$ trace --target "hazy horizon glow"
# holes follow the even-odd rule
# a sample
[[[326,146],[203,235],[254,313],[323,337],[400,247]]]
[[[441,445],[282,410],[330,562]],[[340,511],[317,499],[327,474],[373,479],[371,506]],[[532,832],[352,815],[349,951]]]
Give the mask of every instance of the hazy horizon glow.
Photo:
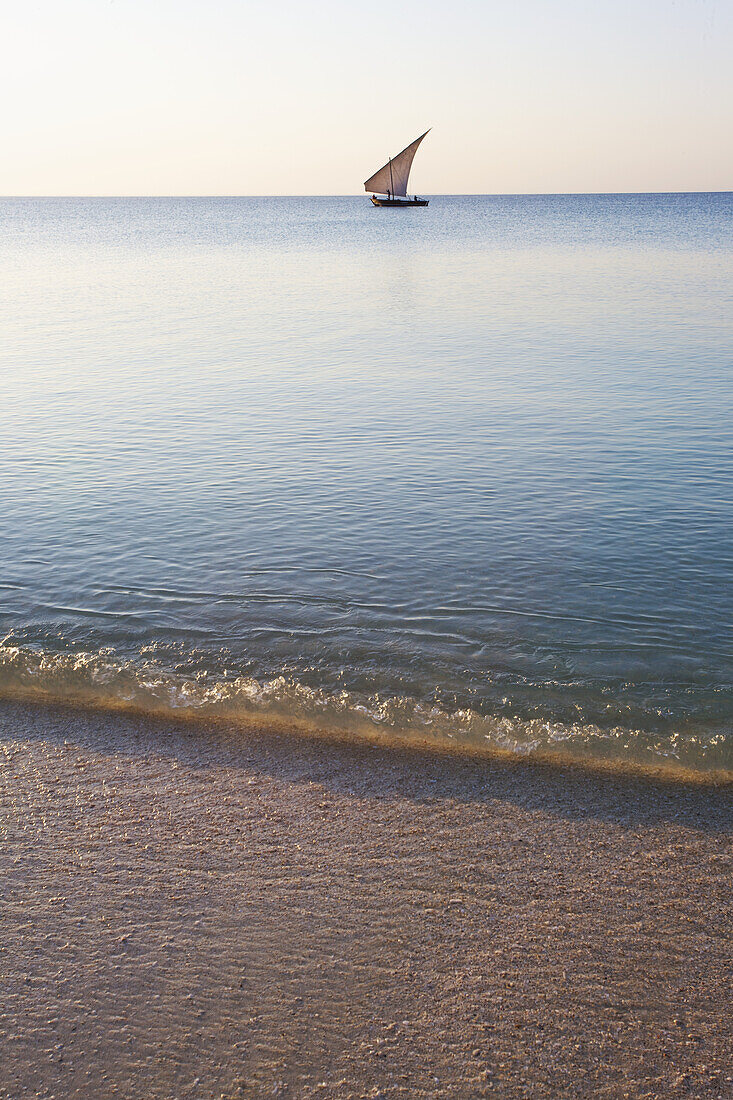
[[[724,191],[733,188],[733,8],[710,0],[650,1],[644,5],[603,0],[591,7],[576,0],[499,2],[410,0],[388,10],[347,0],[297,2],[168,0],[70,0],[65,4],[42,0],[31,8],[16,5],[5,15],[6,45],[0,82],[5,103],[0,191],[4,195],[177,195],[363,194],[362,181],[427,127],[433,127],[415,162],[410,188],[428,193],[503,193],[647,191]]]

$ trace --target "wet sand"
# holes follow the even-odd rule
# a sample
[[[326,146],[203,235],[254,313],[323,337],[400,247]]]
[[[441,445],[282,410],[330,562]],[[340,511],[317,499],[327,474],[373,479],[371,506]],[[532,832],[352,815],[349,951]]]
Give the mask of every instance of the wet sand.
[[[0,706],[0,804],[2,887],[0,954],[0,1098],[63,1098],[378,1097],[733,1097],[733,999],[731,995],[731,791],[503,760],[489,761],[208,726],[3,702]]]

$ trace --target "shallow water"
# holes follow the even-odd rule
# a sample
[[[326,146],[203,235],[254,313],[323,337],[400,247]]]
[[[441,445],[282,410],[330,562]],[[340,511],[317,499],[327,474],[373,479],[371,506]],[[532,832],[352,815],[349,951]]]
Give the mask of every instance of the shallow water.
[[[733,640],[731,633],[731,384],[733,197],[706,195],[436,197],[426,210],[375,210],[366,198],[0,200],[0,461],[3,489],[0,582],[0,690],[102,702],[292,719],[364,732],[377,728],[518,749],[558,746],[578,753],[715,768],[732,766]]]

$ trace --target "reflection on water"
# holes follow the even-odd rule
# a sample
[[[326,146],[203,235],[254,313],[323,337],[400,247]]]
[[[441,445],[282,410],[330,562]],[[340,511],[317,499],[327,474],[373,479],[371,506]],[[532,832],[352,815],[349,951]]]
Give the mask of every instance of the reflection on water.
[[[636,751],[730,767],[733,642],[730,635],[730,270],[733,202],[729,195],[434,198],[429,208],[393,215],[360,199],[6,200],[1,201],[0,402],[3,497],[0,631],[13,633],[0,657],[0,686],[18,691],[20,680],[71,694],[65,654],[88,653],[76,674],[105,679],[113,696],[155,673],[171,706],[182,689],[198,706],[257,697],[259,707],[342,723],[431,724],[445,736],[509,737],[519,747],[559,739],[624,754]]]

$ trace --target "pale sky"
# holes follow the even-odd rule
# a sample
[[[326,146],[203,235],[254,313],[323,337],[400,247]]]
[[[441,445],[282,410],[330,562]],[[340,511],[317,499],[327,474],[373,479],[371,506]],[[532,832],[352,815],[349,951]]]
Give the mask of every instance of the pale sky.
[[[700,190],[733,190],[733,2],[721,0],[311,0],[5,0],[0,55],[0,195],[363,194],[363,181],[424,129],[433,127],[416,158],[409,189],[429,194]]]

